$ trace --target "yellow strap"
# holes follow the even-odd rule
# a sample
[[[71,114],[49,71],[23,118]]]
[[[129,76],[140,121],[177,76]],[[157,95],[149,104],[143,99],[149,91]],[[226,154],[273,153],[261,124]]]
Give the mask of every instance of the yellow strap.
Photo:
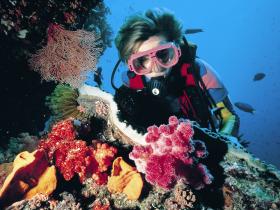
[[[221,111],[221,116],[223,121],[222,122],[222,127],[220,131],[220,132],[224,134],[231,135],[234,128],[234,125],[236,120],[236,116],[231,113],[226,107],[223,102],[220,102],[215,105],[218,107],[224,108]]]

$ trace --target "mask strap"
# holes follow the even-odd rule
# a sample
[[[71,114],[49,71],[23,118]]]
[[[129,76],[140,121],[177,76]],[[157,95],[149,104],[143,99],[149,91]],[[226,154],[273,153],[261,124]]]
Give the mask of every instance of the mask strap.
[[[121,59],[119,59],[115,65],[111,75],[111,86],[116,90],[117,90],[119,89],[115,86],[114,81],[114,77],[117,69],[121,61]]]

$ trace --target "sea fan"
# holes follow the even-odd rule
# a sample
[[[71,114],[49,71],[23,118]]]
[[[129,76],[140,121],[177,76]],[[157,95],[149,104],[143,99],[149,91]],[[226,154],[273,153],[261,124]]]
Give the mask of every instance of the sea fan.
[[[92,32],[88,32],[83,30],[71,31],[65,30],[62,26],[55,24],[51,24],[48,29],[48,41],[46,46],[33,55],[29,61],[31,68],[35,71],[39,72],[44,80],[48,81],[53,80],[58,82],[70,84],[72,87],[77,88],[81,86],[86,77],[86,71],[92,69],[96,69],[96,64],[102,50],[100,41],[98,41],[98,37]]]

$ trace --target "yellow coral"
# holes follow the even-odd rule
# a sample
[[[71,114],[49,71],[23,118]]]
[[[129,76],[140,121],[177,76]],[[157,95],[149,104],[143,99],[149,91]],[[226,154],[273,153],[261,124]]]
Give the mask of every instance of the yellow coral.
[[[54,166],[48,168],[48,161],[43,150],[37,150],[32,153],[25,151],[17,155],[13,163],[13,169],[11,173],[7,177],[0,191],[0,203],[5,206],[10,204],[18,200],[25,198],[30,198],[37,193],[44,193],[48,195],[52,193],[56,187],[57,182],[55,170]]]
[[[112,170],[111,176],[108,179],[108,190],[112,193],[122,193],[126,194],[128,199],[133,200],[137,200],[139,197],[141,193],[143,186],[143,182],[141,176],[136,170],[136,169],[125,162],[122,158],[123,157],[119,157],[114,160]]]

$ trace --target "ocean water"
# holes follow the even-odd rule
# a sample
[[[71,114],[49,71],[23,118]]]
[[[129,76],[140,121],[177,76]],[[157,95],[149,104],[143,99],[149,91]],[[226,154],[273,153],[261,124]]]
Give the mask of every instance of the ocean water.
[[[279,14],[280,2],[276,0],[264,1],[260,0],[250,1],[224,1],[220,0],[208,1],[199,0],[195,1],[188,0],[184,1],[176,0],[172,1],[164,0],[153,0],[155,1],[143,0],[140,1],[134,0],[125,1],[121,0],[105,0],[105,4],[110,8],[111,12],[108,16],[108,21],[114,32],[113,37],[115,37],[118,30],[128,16],[138,12],[143,12],[148,9],[158,7],[167,9],[174,13],[177,18],[182,21],[184,29],[191,28],[201,28],[205,32],[189,35],[188,39],[198,45],[198,55],[212,65],[219,74],[223,82],[227,88],[232,102],[243,102],[251,104],[256,110],[255,114],[246,113],[235,108],[241,119],[241,123],[240,132],[245,140],[250,141],[249,150],[259,158],[280,168],[280,131],[279,127],[280,123],[280,96],[279,92],[280,86],[279,78],[280,54],[280,16]],[[103,69],[104,85],[103,87],[106,91],[113,92],[110,82],[111,72],[118,58],[115,46],[107,49],[101,59],[99,64]],[[263,80],[257,81],[253,81],[254,75],[259,72],[264,72],[266,76]],[[116,73],[115,83],[120,86],[120,73]]]

